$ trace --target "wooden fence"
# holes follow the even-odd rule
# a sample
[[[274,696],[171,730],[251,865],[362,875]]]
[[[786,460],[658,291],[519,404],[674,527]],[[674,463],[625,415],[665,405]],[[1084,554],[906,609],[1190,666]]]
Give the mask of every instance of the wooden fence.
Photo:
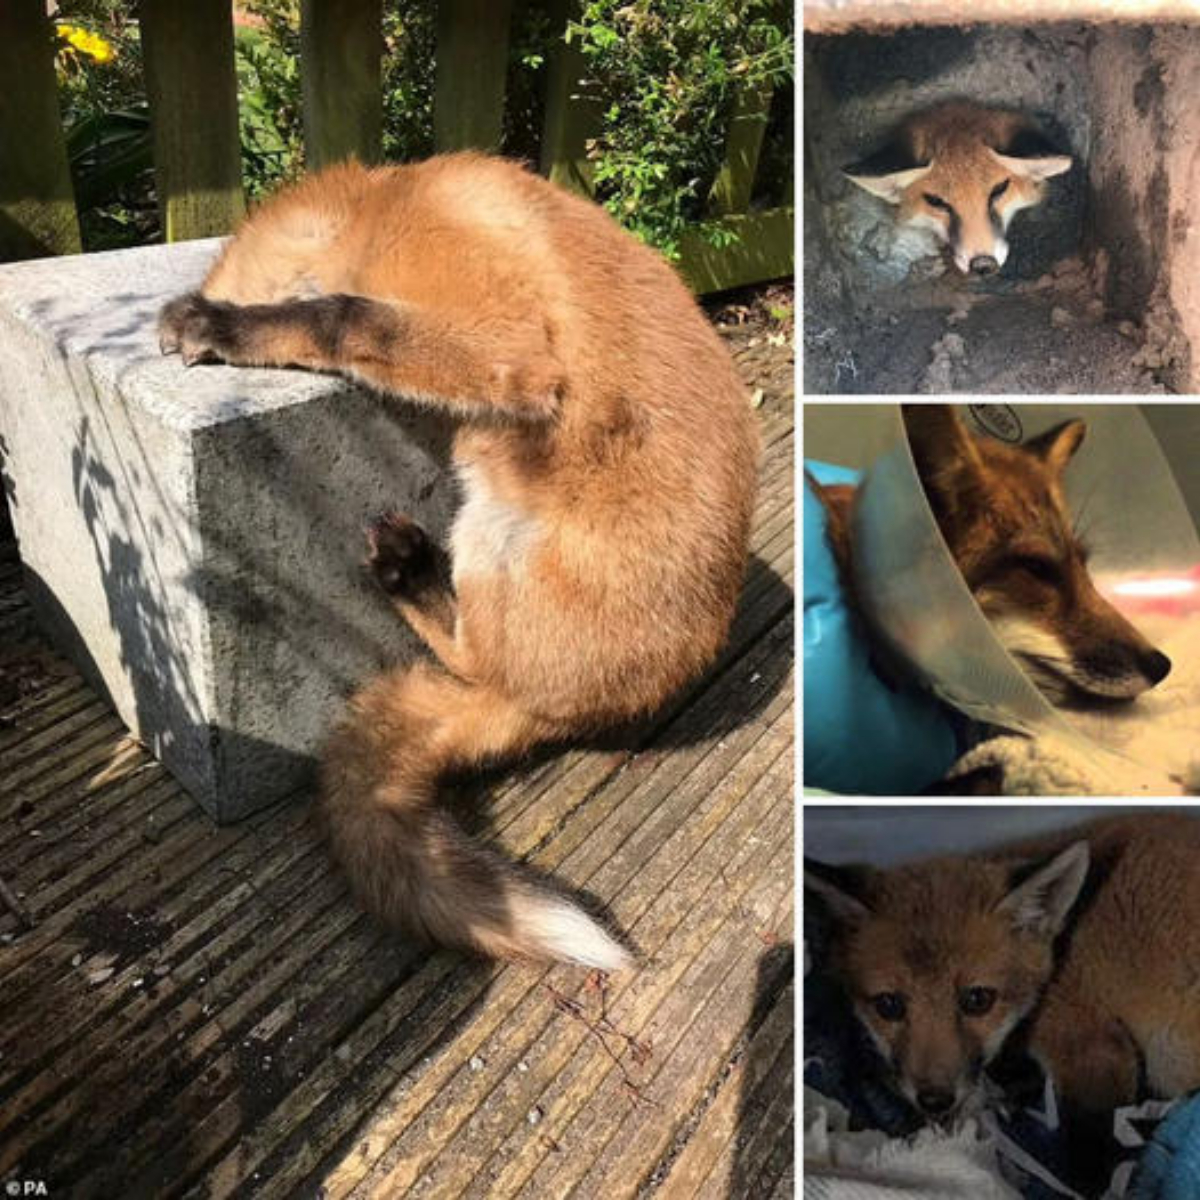
[[[244,211],[231,0],[139,0],[145,80],[152,122],[155,172],[164,236],[171,241],[229,233]],[[80,251],[80,234],[57,98],[53,52],[43,0],[0,0],[0,243],[0,259]],[[353,155],[368,163],[380,160],[382,133],[382,0],[301,0],[301,68],[306,162],[313,168]],[[772,96],[761,88],[740,95],[727,137],[724,165],[711,193],[707,220],[737,234],[732,244],[716,248],[697,227],[684,235],[679,268],[697,292],[706,293],[789,275],[793,266],[794,213],[790,203],[767,211],[749,210]],[[434,119],[436,150],[499,146],[506,86],[513,0],[438,0]],[[598,126],[598,101],[581,88],[582,55],[564,42],[550,62],[540,170],[558,183],[589,193],[592,185],[584,144]],[[556,27],[564,29],[577,0],[549,0]]]

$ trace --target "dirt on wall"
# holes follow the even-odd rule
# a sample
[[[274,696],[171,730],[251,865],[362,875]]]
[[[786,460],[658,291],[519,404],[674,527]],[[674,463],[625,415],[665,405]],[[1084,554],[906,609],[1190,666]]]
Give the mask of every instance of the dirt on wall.
[[[1200,333],[1200,114],[1186,111],[1200,91],[1200,26],[1135,27],[1060,23],[1029,26],[915,27],[885,34],[851,33],[805,39],[805,384],[811,392],[984,392],[1138,393],[1185,390],[1194,385],[1190,346]],[[936,102],[962,98],[1027,112],[1075,163],[1069,174],[1051,181],[1043,204],[1018,214],[1010,231],[1012,253],[1002,272],[985,280],[968,279],[954,269],[926,236],[897,229],[892,208],[848,182],[840,169],[881,145],[900,118]]]
[[[1103,299],[1115,316],[1145,324],[1160,362],[1158,368],[1176,391],[1200,389],[1200,166],[1200,24],[1178,24],[1137,28],[1107,28],[1095,37],[1089,56],[1091,109],[1105,136],[1097,140],[1088,170],[1095,199],[1084,246],[1092,257],[1106,251],[1109,265]]]

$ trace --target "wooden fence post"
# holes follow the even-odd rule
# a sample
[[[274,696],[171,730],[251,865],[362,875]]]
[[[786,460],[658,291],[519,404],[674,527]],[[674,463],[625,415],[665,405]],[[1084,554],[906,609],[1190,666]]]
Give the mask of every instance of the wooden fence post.
[[[383,96],[382,91],[382,0],[301,0],[301,70],[306,167],[313,170],[354,156],[364,163],[377,163],[382,157]]]
[[[231,0],[139,0],[146,84],[152,119],[158,200],[167,242],[228,233],[244,213]]]
[[[724,161],[711,190],[709,201],[710,211],[720,216],[746,212],[749,207],[763,141],[769,118],[774,89],[769,83],[741,88],[737,95],[731,116]]]
[[[545,122],[542,141],[540,170],[551,182],[589,196],[594,190],[592,166],[587,156],[586,143],[600,131],[602,111],[601,98],[586,86],[586,62],[577,42],[559,41],[550,59],[545,106]],[[579,0],[551,0],[549,7],[552,27],[560,38],[565,34],[569,22],[579,15]]]
[[[471,148],[498,150],[502,134],[512,8],[512,0],[437,0],[437,20],[436,79],[434,105],[435,148],[440,152]]]
[[[81,242],[58,100],[50,25],[43,0],[1,0],[0,5],[0,155],[0,261],[80,251]]]

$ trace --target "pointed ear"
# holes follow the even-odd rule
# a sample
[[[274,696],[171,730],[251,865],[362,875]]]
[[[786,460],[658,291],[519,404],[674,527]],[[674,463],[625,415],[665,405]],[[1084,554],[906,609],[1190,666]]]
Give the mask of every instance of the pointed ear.
[[[1055,154],[1025,157],[989,150],[993,158],[1013,175],[1039,182],[1064,173],[1070,170],[1073,164],[1072,156]]]
[[[952,406],[941,404],[914,403],[902,405],[903,420],[919,477],[936,512],[952,504],[963,491],[974,486],[982,475],[982,461],[975,440]]]
[[[1090,853],[1087,841],[1079,841],[1035,869],[1007,894],[997,906],[997,910],[1008,915],[1016,928],[1051,941],[1061,930],[1071,909],[1077,900],[1089,870]]]
[[[1086,425],[1082,420],[1074,419],[1062,423],[1024,443],[1023,449],[1041,459],[1054,474],[1061,474],[1082,443],[1086,433]]]
[[[892,142],[868,158],[844,169],[843,174],[856,185],[892,204],[900,204],[906,189],[930,172],[933,162],[921,163],[899,142]]]
[[[1038,182],[1065,173],[1073,164],[1072,156],[1063,153],[1038,129],[1029,124],[1017,129],[1005,145],[988,149],[993,157],[1012,174]]]
[[[856,173],[851,169],[847,169],[843,172],[847,178],[858,186],[894,205],[899,205],[906,190],[930,171],[932,164],[928,166],[913,168],[881,175],[872,175]]]
[[[859,922],[869,915],[870,909],[863,896],[868,869],[856,866],[834,866],[806,857],[804,861],[804,885],[806,890],[823,901],[830,914],[839,922],[850,924]]]

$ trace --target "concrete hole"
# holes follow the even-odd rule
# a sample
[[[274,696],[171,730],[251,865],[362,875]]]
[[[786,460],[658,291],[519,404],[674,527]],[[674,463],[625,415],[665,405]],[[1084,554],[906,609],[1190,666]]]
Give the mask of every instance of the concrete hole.
[[[905,5],[815,0],[806,6],[804,231],[805,239],[805,388],[813,393],[1144,393],[1200,390],[1200,55],[1200,23],[1040,22],[1029,24],[904,24],[895,12],[919,13],[928,6],[920,0]],[[1022,112],[1033,118],[1049,142],[1075,160],[1069,172],[1047,181],[1042,204],[1016,214],[1008,231],[1010,255],[999,273],[983,278],[963,275],[929,234],[898,226],[895,207],[849,182],[842,169],[880,149],[903,118],[953,99]],[[929,0],[931,5],[986,15],[994,0],[969,5]]]

